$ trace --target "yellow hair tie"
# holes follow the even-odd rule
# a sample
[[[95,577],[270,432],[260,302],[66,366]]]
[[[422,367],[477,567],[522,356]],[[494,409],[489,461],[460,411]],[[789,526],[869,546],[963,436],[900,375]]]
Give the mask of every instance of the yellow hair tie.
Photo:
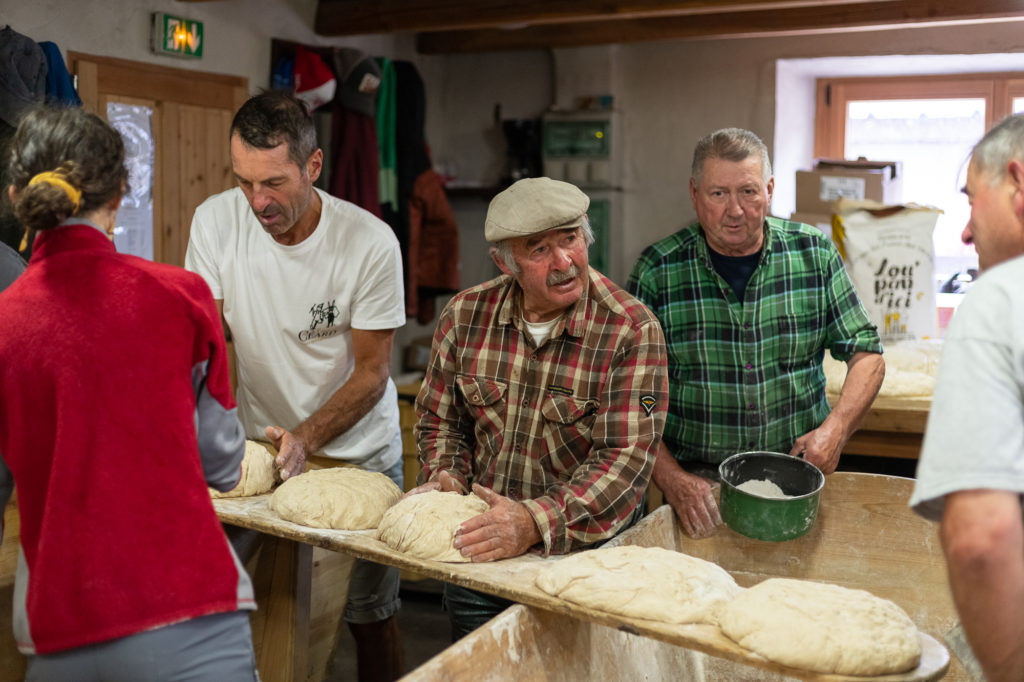
[[[27,184],[30,186],[44,182],[61,188],[71,200],[74,206],[74,212],[78,211],[80,204],[82,192],[69,183],[64,177],[57,173],[52,171],[47,171],[36,174]]]

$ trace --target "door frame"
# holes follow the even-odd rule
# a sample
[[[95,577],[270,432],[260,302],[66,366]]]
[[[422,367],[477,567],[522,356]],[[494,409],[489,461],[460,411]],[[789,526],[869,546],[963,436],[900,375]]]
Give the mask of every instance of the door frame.
[[[176,263],[175,246],[187,232],[189,225],[181,225],[179,216],[171,208],[182,204],[184,192],[180,182],[178,148],[161,141],[177,139],[179,122],[176,107],[165,113],[162,103],[224,110],[232,115],[248,98],[248,79],[244,77],[171,67],[155,64],[69,51],[67,57],[69,70],[76,75],[78,92],[85,109],[106,119],[105,97],[153,101],[154,168],[153,209],[154,233],[153,237],[154,261]]]

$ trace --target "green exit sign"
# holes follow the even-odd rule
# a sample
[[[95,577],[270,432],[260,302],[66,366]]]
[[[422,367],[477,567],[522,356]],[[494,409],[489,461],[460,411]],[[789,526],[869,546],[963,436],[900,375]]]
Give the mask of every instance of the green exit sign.
[[[153,16],[152,35],[152,48],[155,53],[186,57],[202,58],[204,35],[202,22],[182,18],[156,12]]]

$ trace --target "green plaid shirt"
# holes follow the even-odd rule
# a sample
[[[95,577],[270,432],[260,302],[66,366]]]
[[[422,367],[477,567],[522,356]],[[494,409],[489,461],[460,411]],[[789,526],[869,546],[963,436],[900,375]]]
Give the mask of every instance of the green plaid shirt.
[[[747,285],[744,302],[740,302],[725,280],[714,270],[702,229],[697,222],[645,249],[630,275],[628,289],[654,312],[662,324],[668,350],[669,378],[669,408],[663,441],[678,459],[716,463],[737,452],[756,450],[788,452],[798,437],[818,427],[829,413],[822,362],[826,347],[839,360],[847,361],[856,351],[882,353],[879,335],[864,309],[835,247],[819,230],[799,223],[768,217],[761,258]]]

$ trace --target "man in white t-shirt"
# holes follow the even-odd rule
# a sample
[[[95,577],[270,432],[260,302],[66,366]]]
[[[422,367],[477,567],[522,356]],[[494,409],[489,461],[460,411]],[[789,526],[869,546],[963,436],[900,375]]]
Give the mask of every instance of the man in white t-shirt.
[[[971,203],[971,217],[963,233],[963,242],[975,244],[983,276],[970,289],[947,330],[911,504],[920,515],[941,522],[940,535],[947,562],[951,589],[965,635],[989,682],[1024,680],[1024,525],[1021,498],[1024,493],[1024,296],[1024,114],[1006,118],[983,137],[973,150],[964,190]]]
[[[390,228],[371,213],[312,187],[321,172],[323,153],[317,146],[313,121],[302,102],[277,90],[250,97],[233,118],[230,140],[232,166],[238,187],[208,198],[194,213],[185,267],[203,276],[214,294],[232,338],[237,359],[239,416],[249,438],[270,440],[279,452],[277,460],[283,478],[301,474],[309,458],[347,463],[388,475],[402,488],[401,444],[396,390],[389,373],[394,332],[405,320],[400,248]],[[360,679],[396,679],[401,673],[402,663],[397,624],[399,570],[360,560],[354,569],[344,616],[356,641]],[[228,531],[234,543],[244,545],[246,534]]]

